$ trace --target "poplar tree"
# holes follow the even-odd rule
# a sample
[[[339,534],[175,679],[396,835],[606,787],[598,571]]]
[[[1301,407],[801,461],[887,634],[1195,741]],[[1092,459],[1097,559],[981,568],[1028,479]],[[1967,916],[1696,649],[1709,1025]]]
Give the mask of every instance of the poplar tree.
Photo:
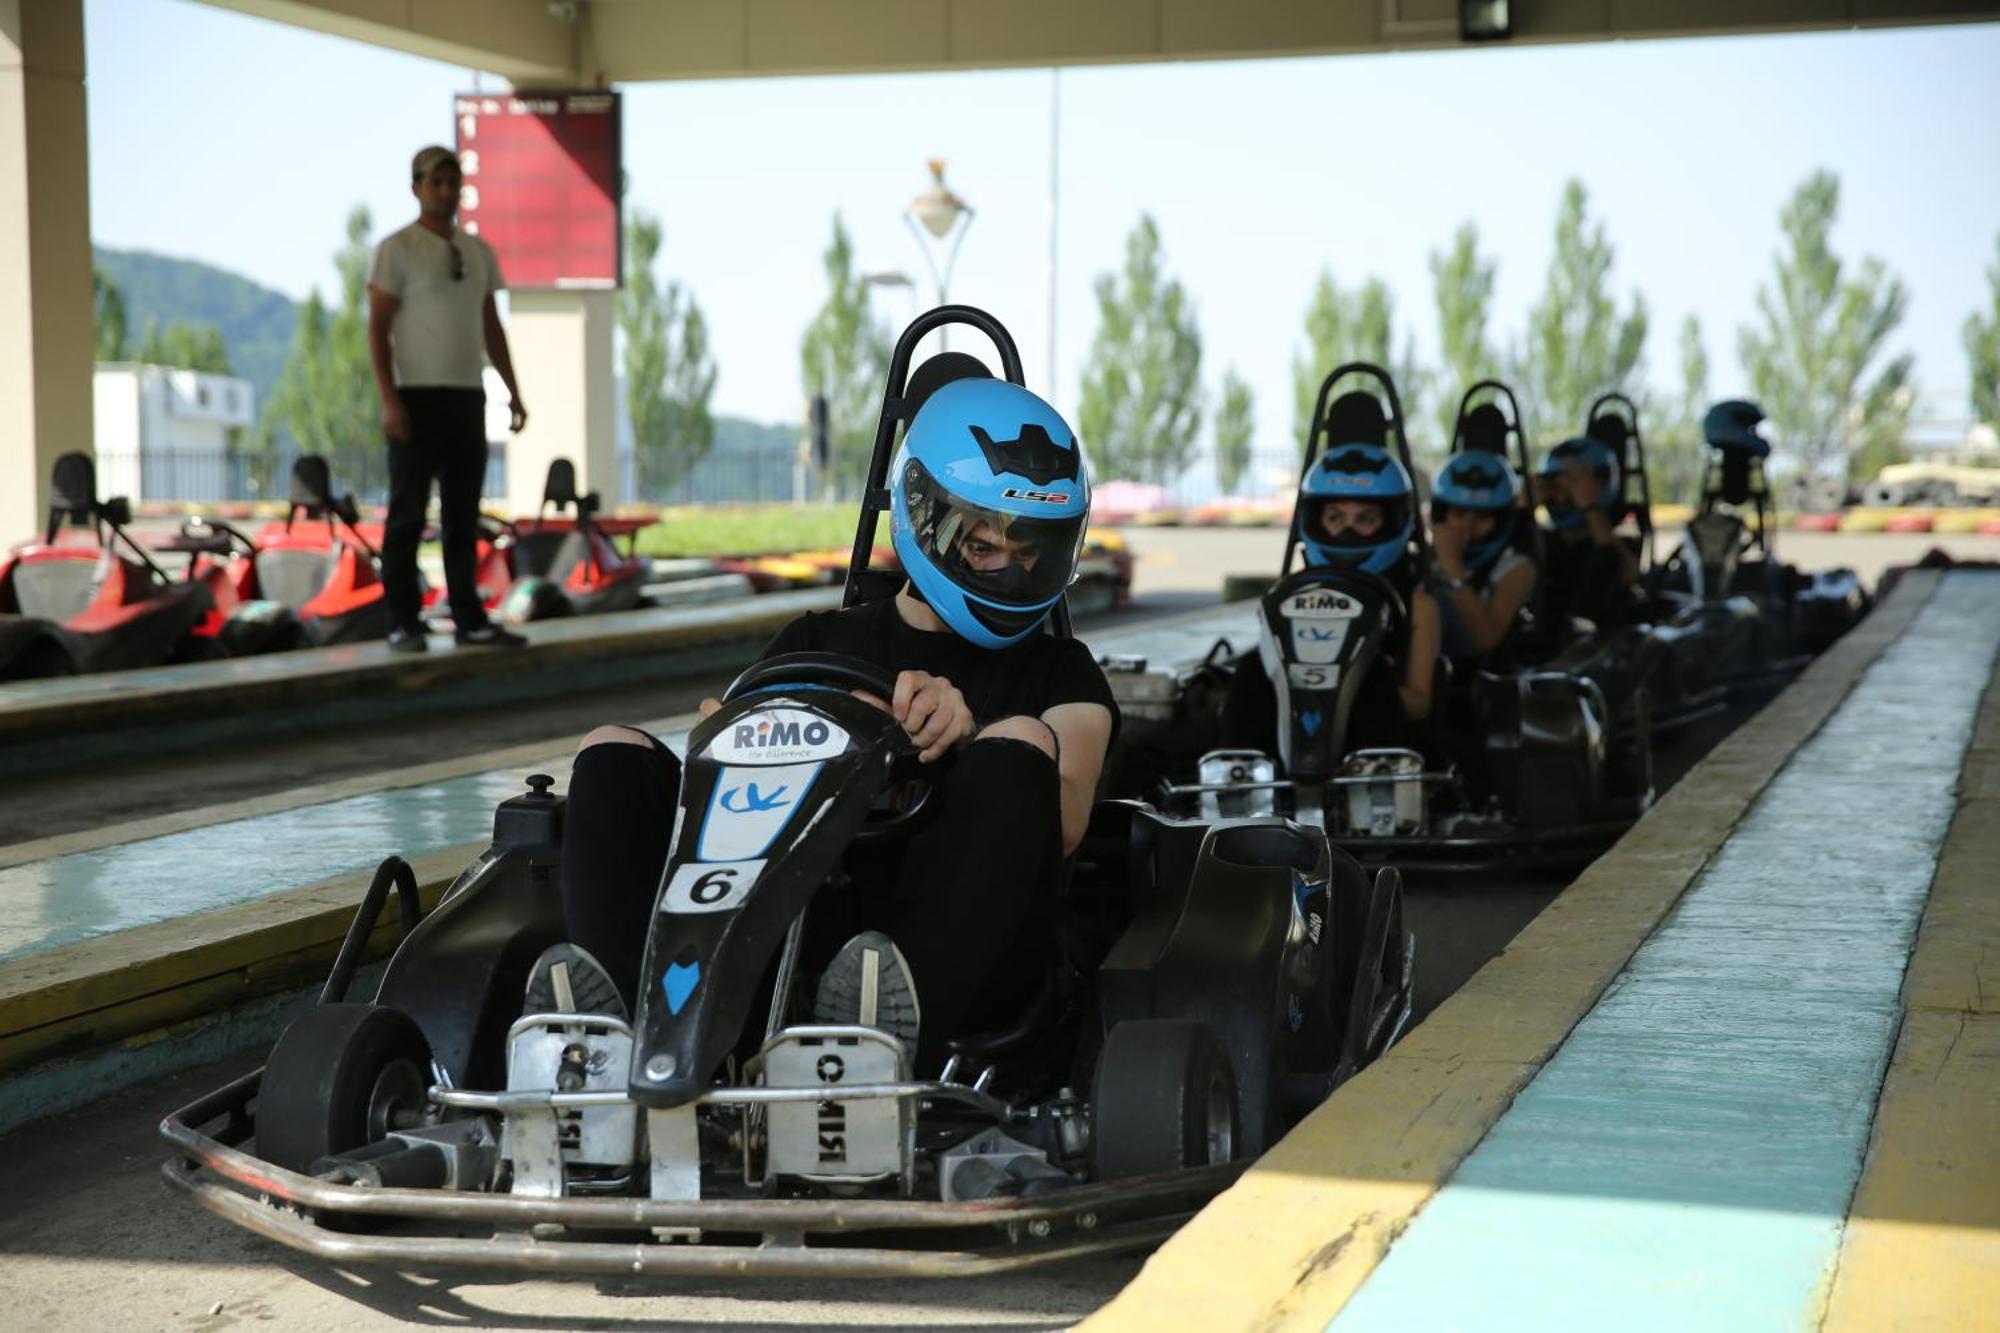
[[[1219,402],[1213,425],[1216,470],[1219,486],[1224,494],[1235,494],[1250,464],[1254,422],[1253,394],[1249,384],[1231,367],[1223,376]]]
[[[1410,432],[1416,434],[1425,380],[1415,355],[1413,340],[1406,337],[1400,357],[1395,354],[1394,299],[1384,281],[1372,276],[1354,291],[1343,291],[1329,271],[1322,269],[1313,287],[1304,320],[1305,344],[1292,360],[1295,403],[1294,430],[1302,447],[1309,436],[1317,393],[1326,375],[1345,362],[1364,361],[1381,367],[1392,375]]]
[[[1094,286],[1099,316],[1079,399],[1078,423],[1097,477],[1165,483],[1179,476],[1191,463],[1203,412],[1200,372],[1202,344],[1193,305],[1179,281],[1167,275],[1158,226],[1150,215],[1143,215],[1128,235],[1122,272],[1099,274]]]
[[[854,494],[861,488],[873,443],[893,341],[871,311],[869,289],[854,269],[852,243],[839,213],[833,217],[832,237],[822,259],[829,287],[827,299],[808,326],[801,343],[801,383],[806,400],[823,393],[828,405],[831,475],[824,480],[827,494]]]
[[[1583,413],[1600,393],[1630,390],[1636,378],[1648,325],[1648,312],[1643,297],[1635,293],[1621,313],[1610,286],[1615,253],[1601,222],[1593,224],[1588,213],[1588,194],[1580,180],[1567,181],[1557,215],[1554,251],[1541,297],[1530,310],[1525,338],[1514,358],[1514,376],[1531,440],[1553,443],[1583,430]]]
[[[1964,326],[1963,335],[1969,365],[1972,409],[1977,418],[1990,426],[2000,429],[2000,237],[1996,237],[1996,261],[1986,272],[1988,282],[1986,315],[1976,312],[1969,316]]]
[[[661,284],[653,269],[664,244],[663,226],[658,218],[635,208],[626,226],[624,283],[617,296],[617,318],[623,341],[622,361],[627,411],[638,461],[649,494],[685,478],[712,449],[715,431],[710,405],[717,374],[700,305],[676,280]]]
[[[1910,356],[1895,357],[1875,371],[1889,336],[1901,322],[1908,302],[1904,287],[1878,258],[1866,258],[1851,272],[1830,246],[1830,233],[1838,212],[1839,180],[1832,172],[1818,171],[1801,183],[1780,213],[1782,245],[1774,259],[1772,279],[1757,292],[1758,322],[1739,329],[1738,350],[1756,398],[1770,421],[1776,440],[1807,472],[1832,471],[1845,478],[1852,469],[1865,481],[1856,462],[1876,466],[1900,452],[1913,392]]]
[[[1440,338],[1440,362],[1433,408],[1439,448],[1449,449],[1459,403],[1468,386],[1499,373],[1499,357],[1488,339],[1487,328],[1498,263],[1479,255],[1477,226],[1468,220],[1458,228],[1449,251],[1433,251],[1429,257]]]

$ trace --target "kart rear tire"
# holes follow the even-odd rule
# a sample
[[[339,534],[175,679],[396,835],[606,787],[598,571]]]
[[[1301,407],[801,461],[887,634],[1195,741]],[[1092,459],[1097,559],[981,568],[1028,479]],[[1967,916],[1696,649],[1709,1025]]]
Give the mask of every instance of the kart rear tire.
[[[1235,1083],[1229,1062],[1213,1032],[1203,1023],[1185,1020],[1137,1020],[1118,1024],[1108,1033],[1098,1059],[1092,1103],[1091,1175],[1094,1180],[1109,1180],[1174,1171],[1232,1160],[1242,1143]]]
[[[431,1049],[415,1021],[402,1011],[383,1006],[344,1003],[318,1005],[290,1024],[273,1049],[261,1078],[256,1119],[257,1151],[264,1161],[306,1174],[317,1160],[379,1140],[423,1111],[431,1078]]]

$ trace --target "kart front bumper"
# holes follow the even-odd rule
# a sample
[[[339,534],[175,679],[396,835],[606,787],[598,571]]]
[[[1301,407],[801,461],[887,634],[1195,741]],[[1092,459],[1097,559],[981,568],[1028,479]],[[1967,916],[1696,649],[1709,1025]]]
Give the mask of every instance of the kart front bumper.
[[[236,1225],[296,1250],[338,1263],[382,1265],[402,1269],[475,1268],[527,1274],[799,1277],[968,1276],[1017,1270],[1068,1259],[1150,1247],[1169,1235],[1248,1166],[1236,1163],[1071,1188],[1032,1198],[949,1203],[893,1199],[758,1198],[667,1201],[625,1197],[528,1198],[472,1191],[376,1188],[332,1183],[273,1166],[234,1146],[250,1138],[260,1069],[165,1117],[159,1131],[174,1152],[161,1169],[168,1182]],[[467,1234],[365,1234],[335,1228],[365,1220],[372,1226],[391,1221]],[[700,1239],[654,1240],[659,1231]],[[199,1127],[225,1120],[212,1137]]]

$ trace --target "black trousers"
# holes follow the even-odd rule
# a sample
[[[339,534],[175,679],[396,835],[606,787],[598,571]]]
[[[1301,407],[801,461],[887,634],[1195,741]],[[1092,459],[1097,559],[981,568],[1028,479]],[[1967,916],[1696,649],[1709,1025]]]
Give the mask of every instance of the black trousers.
[[[816,901],[808,929],[805,959],[823,961],[856,929],[879,929],[891,936],[911,968],[922,1012],[918,1067],[935,1072],[949,1038],[1003,1020],[1006,1006],[1037,978],[1004,976],[1031,912],[1044,905],[1062,865],[1060,787],[1055,761],[1025,742],[993,740],[972,743],[957,754],[932,795],[936,813],[922,829],[900,844],[850,857],[852,902]],[[562,856],[562,890],[569,938],[603,962],[629,1003],[638,993],[643,950],[671,839],[680,781],[680,763],[656,740],[651,747],[616,743],[588,747],[577,756],[571,775]]]
[[[417,561],[433,481],[438,488],[443,555],[449,602],[456,628],[462,631],[484,625],[487,619],[476,584],[479,502],[487,465],[483,389],[407,387],[399,391],[411,421],[408,441],[388,441],[390,490],[381,556],[386,600],[393,626],[416,629],[422,616]]]

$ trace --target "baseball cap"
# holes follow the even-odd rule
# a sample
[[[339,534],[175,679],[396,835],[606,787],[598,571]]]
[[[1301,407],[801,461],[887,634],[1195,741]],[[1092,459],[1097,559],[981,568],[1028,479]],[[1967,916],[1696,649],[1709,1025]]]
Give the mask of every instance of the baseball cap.
[[[420,179],[434,170],[447,165],[456,169],[460,165],[456,156],[450,149],[436,145],[421,148],[415,155],[412,162],[412,179]]]

